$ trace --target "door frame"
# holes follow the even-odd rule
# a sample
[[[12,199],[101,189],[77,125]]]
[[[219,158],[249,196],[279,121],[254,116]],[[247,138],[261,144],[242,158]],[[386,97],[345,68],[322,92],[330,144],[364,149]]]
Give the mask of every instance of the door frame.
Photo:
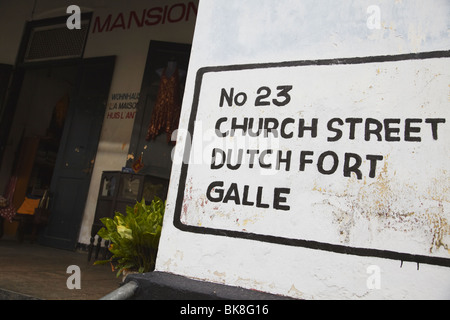
[[[63,24],[67,22],[67,16],[61,16],[59,17],[50,18],[39,20],[26,22],[18,53],[14,68],[13,66],[10,82],[10,89],[5,98],[2,112],[0,115],[0,166],[2,165],[4,153],[15,114],[16,108],[19,98],[24,80],[25,72],[29,69],[47,67],[68,66],[79,65],[83,59],[88,36],[87,35],[83,46],[83,50],[79,58],[57,59],[40,62],[25,62],[25,58],[28,46],[33,29],[40,27],[44,27]],[[89,20],[88,28],[90,29],[93,12],[81,13],[81,20]],[[2,101],[0,101],[1,106]]]
[[[50,27],[54,25],[61,25],[67,21],[67,16],[53,18],[26,22],[24,31],[16,60],[15,65],[10,67],[9,89],[0,104],[2,107],[0,115],[0,167],[3,163],[4,153],[9,137],[21,92],[26,72],[30,70],[37,69],[57,67],[74,66],[80,68],[87,60],[101,62],[109,61],[116,58],[112,56],[104,57],[94,57],[87,59],[84,58],[84,52],[89,34],[88,30],[80,57],[74,58],[65,58],[35,62],[25,62],[25,58],[32,32],[36,27]],[[90,30],[93,13],[83,13],[81,19],[89,21],[87,28]],[[80,214],[80,223],[72,227],[77,228],[76,233],[78,234],[80,230],[83,213]],[[90,178],[85,191],[86,195],[86,200],[90,185]],[[64,136],[64,132],[60,143],[64,143]],[[80,82],[77,77],[76,85],[79,86]],[[78,239],[75,239],[76,246]],[[95,153],[96,154],[99,140],[97,146]],[[75,249],[75,247],[66,249]],[[60,148],[59,152],[64,149]],[[47,245],[52,245],[48,242]]]
[[[78,244],[79,234],[83,219],[86,202],[89,193],[91,180],[104,120],[107,101],[109,95],[116,57],[114,56],[106,56],[83,59],[80,65],[79,73],[76,82],[76,92],[70,104],[58,154],[50,188],[52,198],[50,202],[50,217],[47,225],[40,234],[39,239],[39,243],[44,245],[67,250],[75,250]],[[97,68],[101,66],[109,68],[106,74],[108,81],[100,91],[104,93],[95,98],[103,97],[102,102],[94,105],[99,106],[98,121],[99,125],[95,131],[95,135],[89,135],[92,149],[93,158],[89,169],[80,175],[76,174],[72,171],[68,173],[64,168],[68,167],[66,155],[73,145],[69,144],[76,131],[72,130],[79,122],[74,121],[74,116],[77,112],[78,108],[84,105],[81,98],[90,100],[92,96],[86,95],[86,88],[93,89],[83,81],[84,73],[91,67]],[[62,199],[67,199],[68,191],[63,186],[68,186],[67,182],[58,182],[62,180],[76,182],[76,194],[70,195],[70,200],[75,199],[77,200],[73,206],[67,206]],[[73,222],[70,225],[70,231],[68,228],[64,238],[56,235],[54,231],[56,227],[61,226],[61,219],[66,220],[69,218]],[[86,146],[81,146],[82,153]],[[68,210],[73,214],[67,215]],[[85,149],[90,151],[90,146]]]

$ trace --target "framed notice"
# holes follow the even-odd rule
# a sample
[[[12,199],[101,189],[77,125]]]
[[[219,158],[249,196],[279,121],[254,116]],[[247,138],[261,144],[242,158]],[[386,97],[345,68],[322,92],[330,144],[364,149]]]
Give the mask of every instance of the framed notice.
[[[370,256],[450,267],[449,154],[450,116],[450,51],[405,55],[224,66],[203,68],[198,71],[191,114],[186,138],[173,225],[182,231],[239,238],[353,255]]]

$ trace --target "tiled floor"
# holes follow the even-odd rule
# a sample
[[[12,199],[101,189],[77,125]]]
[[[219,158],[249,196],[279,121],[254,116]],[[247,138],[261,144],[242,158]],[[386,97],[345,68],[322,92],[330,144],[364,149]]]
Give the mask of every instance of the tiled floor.
[[[98,300],[119,287],[122,279],[117,277],[108,265],[94,266],[92,261],[87,262],[87,253],[66,251],[42,246],[25,242],[21,245],[17,240],[2,238],[0,242],[0,292],[0,299],[18,299],[17,293],[44,300]],[[80,281],[81,289],[68,289],[67,284],[68,279],[70,284],[75,283],[69,279],[73,274],[68,272],[68,266],[77,265],[80,269]]]

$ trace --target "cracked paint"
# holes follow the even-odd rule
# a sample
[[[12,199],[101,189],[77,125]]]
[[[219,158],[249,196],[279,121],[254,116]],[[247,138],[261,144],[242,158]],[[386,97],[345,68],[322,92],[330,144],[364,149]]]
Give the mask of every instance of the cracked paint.
[[[365,226],[371,241],[375,241],[378,234],[388,231],[402,232],[406,235],[416,234],[418,239],[424,239],[429,253],[435,253],[441,248],[450,253],[450,227],[448,219],[448,213],[445,209],[449,204],[448,194],[449,188],[448,177],[445,172],[438,178],[434,178],[430,188],[426,195],[419,194],[414,185],[405,184],[400,187],[394,186],[388,173],[388,161],[385,161],[384,165],[375,182],[369,183],[364,181],[356,195],[352,196],[349,190],[339,194],[316,185],[313,190],[345,201],[333,201],[326,198],[323,203],[332,209],[334,222],[338,227],[339,238],[342,244],[348,244],[352,242],[353,235],[358,227]],[[349,186],[357,182],[351,181]]]

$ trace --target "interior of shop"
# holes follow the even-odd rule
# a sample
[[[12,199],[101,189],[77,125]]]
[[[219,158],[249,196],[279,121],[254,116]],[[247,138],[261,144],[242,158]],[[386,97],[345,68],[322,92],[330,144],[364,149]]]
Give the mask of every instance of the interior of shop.
[[[34,211],[37,207],[44,209],[48,204],[48,192],[50,185],[71,97],[73,95],[76,79],[77,70],[75,66],[48,66],[50,67],[35,68],[26,70],[10,133],[4,154],[0,175],[0,181],[5,181],[7,185],[1,186],[5,191],[3,195],[6,206],[0,210],[3,222],[3,236],[14,236],[20,226],[21,217],[34,215]],[[15,208],[17,213],[14,217],[8,216],[7,209],[11,207]]]

